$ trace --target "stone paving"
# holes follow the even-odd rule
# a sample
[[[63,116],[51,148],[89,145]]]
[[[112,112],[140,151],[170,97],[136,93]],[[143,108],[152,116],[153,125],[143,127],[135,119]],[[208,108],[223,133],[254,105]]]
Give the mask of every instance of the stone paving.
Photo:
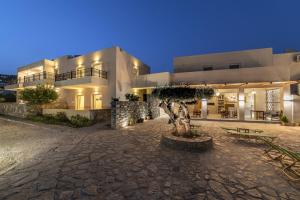
[[[210,151],[202,153],[193,153],[173,150],[160,146],[160,134],[165,131],[170,131],[171,126],[167,125],[167,119],[160,118],[119,131],[94,127],[81,129],[71,129],[76,139],[69,134],[59,143],[54,148],[39,155],[40,158],[14,168],[0,176],[0,199],[113,199],[229,199],[300,199],[300,187],[299,183],[290,182],[273,163],[263,156],[263,146],[251,143],[238,142],[224,135],[223,131],[218,127],[225,125],[212,122],[195,122],[203,125],[205,130],[210,132],[214,138],[214,148]],[[30,127],[22,126],[23,131]]]

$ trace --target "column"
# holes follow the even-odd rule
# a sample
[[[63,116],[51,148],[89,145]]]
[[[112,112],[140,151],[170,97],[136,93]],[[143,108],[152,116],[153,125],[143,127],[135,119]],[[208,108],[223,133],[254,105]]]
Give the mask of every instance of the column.
[[[238,95],[238,120],[245,120],[245,99],[244,88],[239,88]]]
[[[207,99],[202,99],[201,102],[201,117],[202,119],[206,119],[207,117]]]

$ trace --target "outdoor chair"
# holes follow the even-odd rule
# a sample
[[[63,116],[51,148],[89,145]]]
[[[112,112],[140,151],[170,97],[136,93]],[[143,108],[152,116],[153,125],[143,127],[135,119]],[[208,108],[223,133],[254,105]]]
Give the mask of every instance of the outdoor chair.
[[[288,149],[279,145],[274,144],[273,141],[271,141],[266,138],[261,138],[269,147],[269,148],[265,150],[265,154],[273,160],[276,160],[280,162],[282,166],[282,172],[290,179],[294,181],[299,181],[300,179],[300,152],[295,152]]]
[[[226,132],[228,134],[231,136],[242,139],[254,139],[257,141],[261,141],[261,138],[266,138],[271,141],[273,141],[276,137],[269,134],[267,134],[263,133],[263,130],[255,129],[239,128],[233,129],[235,128],[228,128],[222,127]]]

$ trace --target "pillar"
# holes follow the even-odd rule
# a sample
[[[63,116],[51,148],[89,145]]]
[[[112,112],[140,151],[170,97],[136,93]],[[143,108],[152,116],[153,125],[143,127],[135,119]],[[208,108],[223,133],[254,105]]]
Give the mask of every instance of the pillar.
[[[245,120],[245,99],[244,88],[239,88],[238,95],[238,120]]]
[[[207,99],[202,99],[201,102],[201,117],[202,119],[206,119],[207,117]]]

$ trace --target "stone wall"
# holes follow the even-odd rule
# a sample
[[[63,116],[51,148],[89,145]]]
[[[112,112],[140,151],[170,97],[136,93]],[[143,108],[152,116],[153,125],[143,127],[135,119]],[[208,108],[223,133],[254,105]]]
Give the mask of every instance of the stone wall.
[[[133,125],[138,122],[139,119],[145,119],[149,111],[150,108],[153,119],[159,116],[159,107],[155,106],[159,104],[156,101],[152,100],[153,101],[143,102],[119,101],[112,102],[111,109],[111,127],[115,129],[118,129],[126,127],[129,125]]]
[[[11,103],[0,103],[0,114],[2,115],[6,115],[18,117],[25,118],[27,115],[28,114],[27,107],[25,104]]]
[[[91,114],[94,121],[95,120],[97,122],[110,121],[111,119],[111,109],[101,109],[99,110],[91,110]]]

